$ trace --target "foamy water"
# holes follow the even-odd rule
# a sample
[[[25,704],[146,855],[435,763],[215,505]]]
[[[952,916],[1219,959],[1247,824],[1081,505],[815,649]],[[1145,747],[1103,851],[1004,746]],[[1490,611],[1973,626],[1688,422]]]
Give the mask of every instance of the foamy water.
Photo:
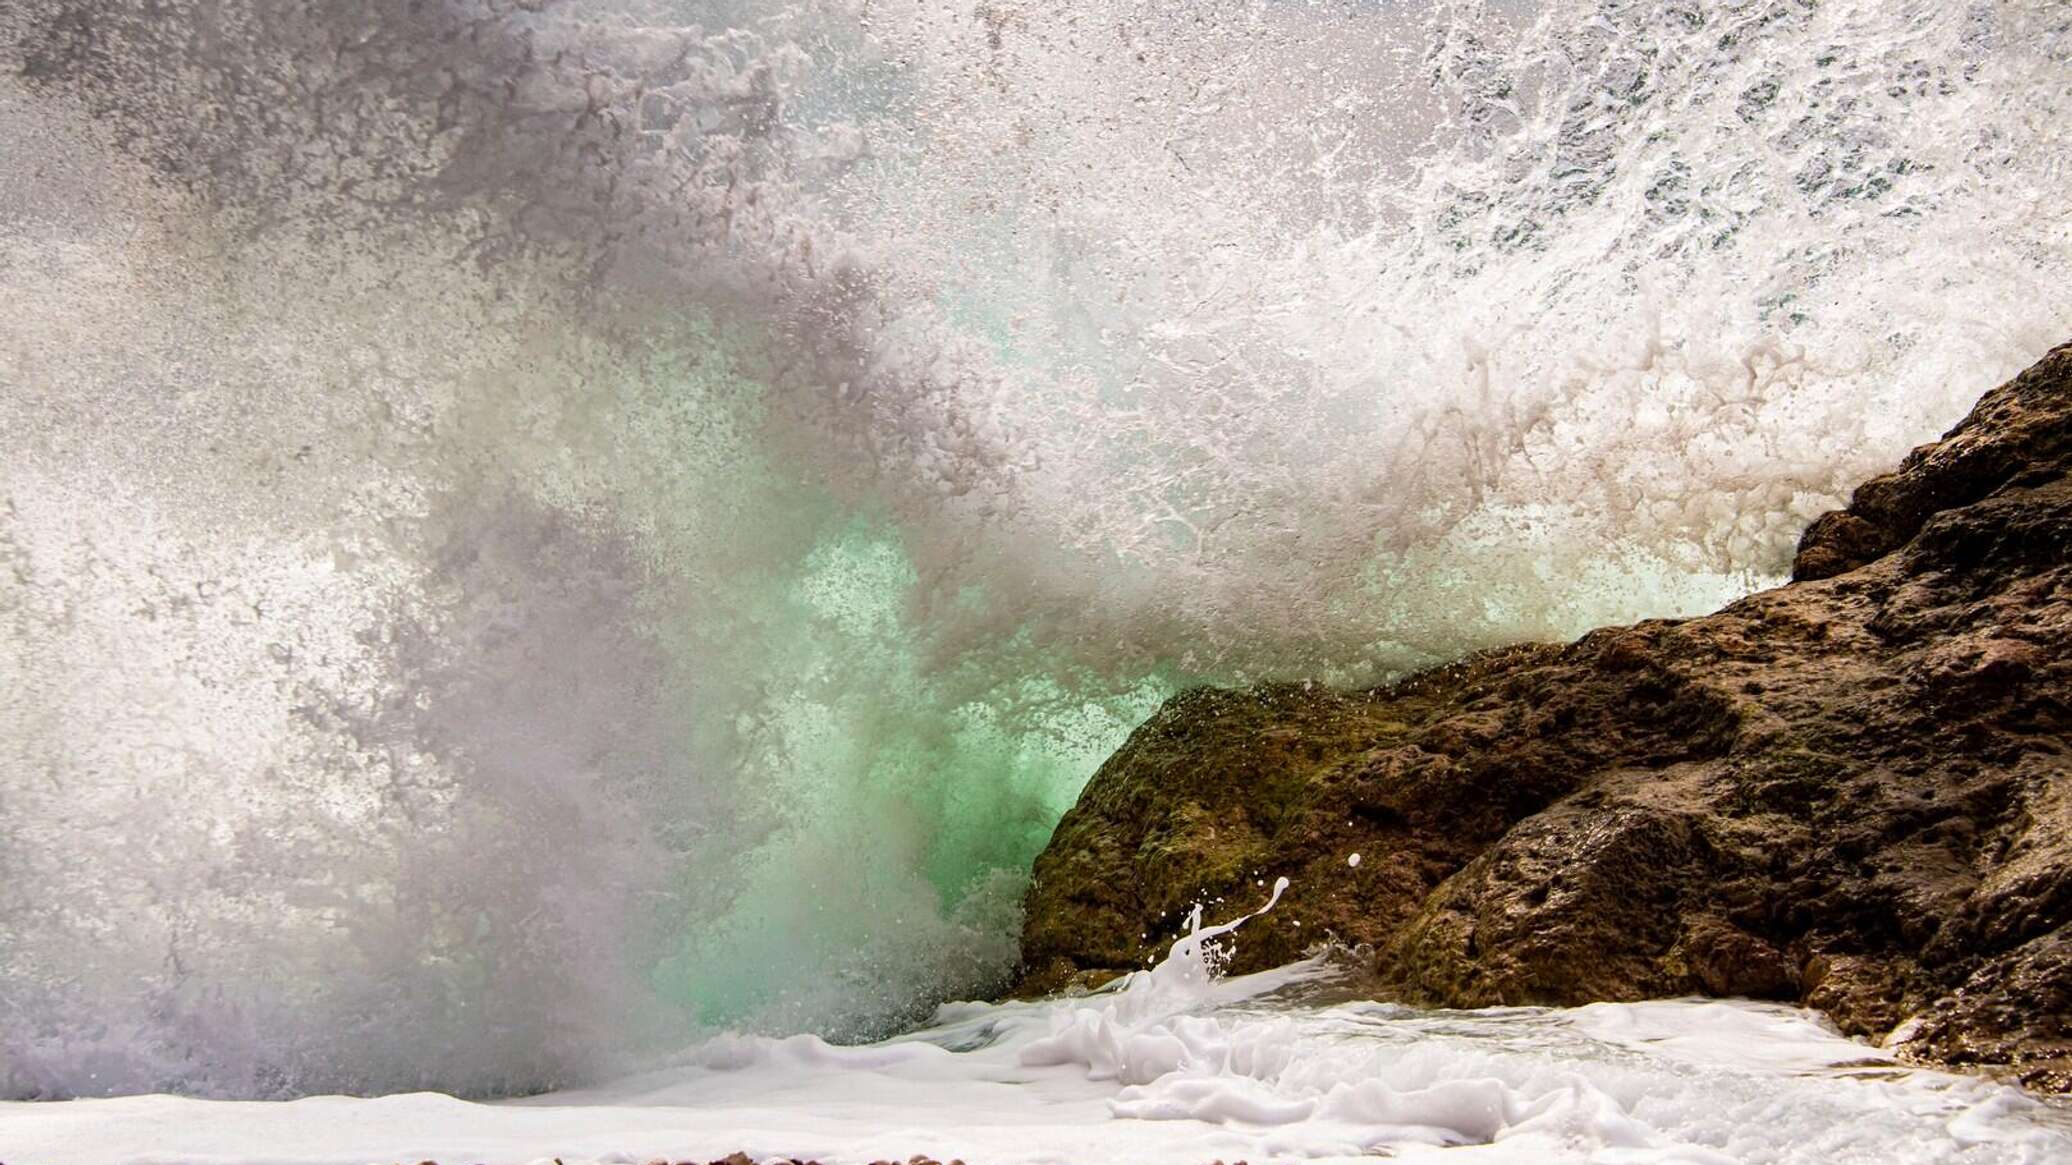
[[[675,1067],[591,1089],[488,1105],[425,1092],[370,1099],[319,1097],[275,1103],[204,1101],[158,1096],[0,1107],[0,1150],[8,1160],[56,1165],[150,1162],[342,1165],[381,1161],[622,1163],[716,1158],[735,1152],[845,1164],[925,1155],[977,1165],[1343,1161],[1440,1153],[1446,1162],[1619,1163],[2047,1163],[2072,1155],[2072,1110],[1987,1081],[1901,1067],[1873,1047],[1842,1038],[1813,1013],[1776,1005],[1698,1000],[1433,1013],[1361,1000],[1351,958],[1324,955],[1270,972],[1220,980],[1212,938],[1232,923],[1180,940],[1162,963],[1092,995],[1027,1003],[946,1005],[925,1028],[883,1043],[836,1047],[816,1037],[721,1036],[685,1050]]]

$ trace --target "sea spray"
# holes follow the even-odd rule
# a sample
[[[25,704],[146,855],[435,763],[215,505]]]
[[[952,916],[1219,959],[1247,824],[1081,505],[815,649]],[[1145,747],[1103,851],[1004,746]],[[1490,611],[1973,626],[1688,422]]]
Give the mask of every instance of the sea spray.
[[[2072,327],[2060,297],[2072,260],[2059,209],[2072,26],[2061,5],[1500,3],[999,6],[378,0],[356,5],[28,0],[0,20],[0,677],[0,1089],[46,1097],[162,1088],[250,1097],[342,1090],[530,1091],[656,1061],[713,1026],[864,1039],[1006,978],[1026,864],[1101,759],[1164,697],[1190,684],[1304,676],[1361,683],[1488,644],[1709,607],[1780,571],[1799,526]]]

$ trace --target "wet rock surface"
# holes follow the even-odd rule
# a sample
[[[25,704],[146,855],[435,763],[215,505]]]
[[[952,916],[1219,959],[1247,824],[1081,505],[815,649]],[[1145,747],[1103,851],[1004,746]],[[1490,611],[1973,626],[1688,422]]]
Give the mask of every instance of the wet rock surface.
[[[1279,965],[1324,938],[1370,947],[1377,974],[1402,999],[1434,1005],[1573,1004],[1697,993],[1799,1001],[1921,1063],[1998,1068],[2043,1091],[2072,1092],[2072,344],[1985,397],[1966,420],[1806,531],[1790,583],[1702,618],[1600,630],[1570,644],[1493,651],[1369,692],[1290,686],[1186,693],[1166,704],[1096,775],[1037,863],[1027,902],[1021,991],[1035,993],[1096,982],[1154,958],[1196,901],[1215,919],[1253,906],[1276,875],[1295,883],[1281,909],[1248,925],[1233,970]]]

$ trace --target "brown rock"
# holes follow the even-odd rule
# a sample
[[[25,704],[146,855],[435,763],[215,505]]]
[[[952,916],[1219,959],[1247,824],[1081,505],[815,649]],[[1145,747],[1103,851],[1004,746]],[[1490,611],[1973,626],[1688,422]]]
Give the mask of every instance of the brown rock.
[[[2058,477],[2072,449],[2072,433],[2063,425],[2064,391],[2061,347],[2034,367],[1987,396],[1964,421],[1938,441],[1912,451],[1896,472],[1874,478],[1857,489],[1848,508],[1815,520],[1802,539],[1793,573],[1794,581],[1830,578],[1877,559],[1912,540],[1930,516],[1973,504],[2011,485],[2032,484]]]
[[[1687,920],[1679,952],[1688,971],[1708,995],[1795,1000],[1799,995],[1799,970],[1772,944],[1720,919],[1698,915]]]
[[[1966,421],[1807,530],[1791,585],[1746,598],[1709,617],[1598,631],[1566,647],[1533,645],[1482,654],[1371,692],[1288,685],[1177,696],[1102,767],[1038,861],[1027,905],[1022,992],[1045,991],[1142,966],[1169,942],[1191,903],[1209,902],[1211,920],[1254,906],[1275,875],[1294,879],[1283,907],[1247,926],[1233,968],[1277,965],[1326,936],[1373,949],[1376,973],[1403,999],[1454,1006],[1630,999],[1695,992],[1795,999],[1824,1009],[1848,1031],[1880,1038],[1902,1023],[1901,1052],[1936,1063],[2001,1065],[2040,1089],[2072,1089],[2072,1082],[2072,581],[2072,344],[1984,398]]]

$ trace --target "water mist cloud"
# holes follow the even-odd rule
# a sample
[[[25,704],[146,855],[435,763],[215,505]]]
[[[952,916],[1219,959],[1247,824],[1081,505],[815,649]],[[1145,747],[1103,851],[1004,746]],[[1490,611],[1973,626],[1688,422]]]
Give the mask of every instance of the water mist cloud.
[[[0,654],[0,1091],[37,1096],[164,1088],[242,1095],[405,1088],[521,1092],[649,1062],[703,1024],[863,1035],[997,982],[1009,966],[1022,871],[1084,779],[1134,722],[1180,684],[1308,675],[1360,682],[1491,643],[1706,607],[1779,571],[1801,524],[2066,332],[2072,252],[2054,197],[2066,160],[2072,20],[2054,5],[1795,4],[1027,5],[604,3],[29,2],[0,19]]]

